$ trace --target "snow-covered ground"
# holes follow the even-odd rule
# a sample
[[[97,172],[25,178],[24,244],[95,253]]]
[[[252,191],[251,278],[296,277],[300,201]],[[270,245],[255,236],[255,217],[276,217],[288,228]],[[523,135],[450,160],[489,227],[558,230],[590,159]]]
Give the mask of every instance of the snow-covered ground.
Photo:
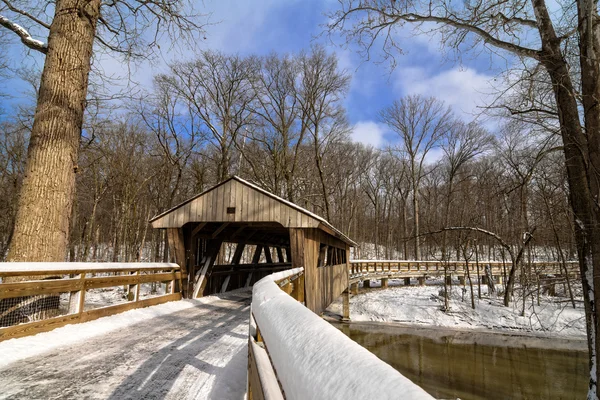
[[[411,325],[424,325],[464,329],[482,329],[518,332],[532,332],[538,335],[549,335],[581,339],[586,336],[583,303],[577,303],[577,308],[573,309],[570,302],[566,302],[564,297],[556,297],[542,296],[539,306],[529,298],[526,303],[525,316],[520,316],[522,303],[517,302],[508,307],[503,307],[501,297],[487,297],[487,287],[482,287],[482,291],[485,295],[482,300],[477,300],[477,288],[475,288],[476,310],[471,309],[470,296],[468,290],[462,302],[462,287],[453,286],[451,298],[451,310],[447,312],[442,311],[443,302],[442,286],[435,285],[431,286],[397,286],[386,289],[373,290],[351,297],[350,302],[350,316],[352,321],[372,321],[393,322]],[[339,301],[331,305],[329,311],[341,314],[341,302]],[[400,283],[391,281],[394,285]]]
[[[246,290],[194,300],[179,301],[127,312],[80,324],[70,325],[33,336],[0,342],[0,399],[48,399],[52,398],[123,399],[185,399],[208,398],[243,399],[245,395],[250,291]]]

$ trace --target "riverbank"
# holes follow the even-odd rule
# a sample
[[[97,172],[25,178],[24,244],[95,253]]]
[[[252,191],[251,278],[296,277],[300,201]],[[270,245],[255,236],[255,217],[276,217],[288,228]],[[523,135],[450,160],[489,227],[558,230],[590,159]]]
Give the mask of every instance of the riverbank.
[[[522,302],[516,302],[504,308],[501,297],[488,296],[486,287],[482,287],[482,299],[477,299],[477,291],[475,287],[476,305],[475,311],[471,308],[470,293],[463,293],[461,286],[454,286],[450,298],[451,309],[447,312],[442,311],[443,301],[441,285],[421,286],[402,286],[399,281],[391,282],[394,286],[387,289],[370,289],[350,298],[350,317],[353,322],[370,322],[383,323],[386,330],[392,325],[419,330],[428,330],[442,328],[465,332],[492,332],[511,337],[518,336],[525,338],[552,338],[552,347],[556,347],[557,339],[581,341],[585,347],[586,330],[583,303],[577,302],[575,310],[564,297],[541,296],[539,306],[536,299],[527,299],[525,307],[525,315],[521,316]],[[341,300],[331,305],[326,314],[332,316],[341,315],[342,307]],[[543,342],[531,346],[544,347]]]
[[[405,335],[422,337],[440,343],[463,345],[477,345],[499,347],[548,349],[566,351],[587,352],[587,342],[585,337],[576,337],[572,338],[547,335],[543,336],[530,332],[514,332],[496,331],[485,329],[469,329],[439,326],[410,325],[401,323],[369,321],[365,322],[342,322],[331,316],[326,316],[327,320],[334,326],[347,334],[350,329],[355,329],[367,333],[395,336]]]

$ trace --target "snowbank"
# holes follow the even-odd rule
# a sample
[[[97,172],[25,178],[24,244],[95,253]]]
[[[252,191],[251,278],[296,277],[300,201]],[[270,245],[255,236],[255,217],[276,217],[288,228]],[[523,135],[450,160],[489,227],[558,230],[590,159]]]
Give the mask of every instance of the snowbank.
[[[522,303],[516,303],[508,307],[504,307],[500,298],[488,297],[476,301],[476,310],[471,309],[469,292],[465,294],[463,303],[461,288],[454,286],[451,298],[451,311],[446,313],[441,310],[443,299],[440,295],[441,286],[408,286],[367,292],[350,298],[350,318],[355,321],[370,321],[395,322],[413,325],[424,325],[468,329],[479,328],[506,331],[533,332],[539,335],[548,335],[575,338],[584,338],[586,334],[585,319],[583,304],[578,304],[574,310],[569,302],[559,302],[560,298],[543,296],[540,306],[531,303],[531,298],[526,301],[525,316],[520,316]],[[329,310],[341,314],[341,302],[333,304]],[[482,287],[482,291],[487,296],[487,287]]]
[[[253,291],[252,311],[287,399],[340,399],[355,398],[396,399],[400,397],[412,399],[433,399],[425,391],[364,348],[359,345],[281,290],[273,281],[286,276],[267,276],[255,285]],[[292,271],[285,271],[287,276]]]

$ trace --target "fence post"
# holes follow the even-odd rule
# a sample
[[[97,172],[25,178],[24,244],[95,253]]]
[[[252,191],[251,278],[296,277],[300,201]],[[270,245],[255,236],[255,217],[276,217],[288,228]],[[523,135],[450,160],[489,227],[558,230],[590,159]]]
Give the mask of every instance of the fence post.
[[[343,313],[342,320],[344,321],[348,321],[350,320],[349,299],[349,292],[348,288],[342,293],[343,299]]]

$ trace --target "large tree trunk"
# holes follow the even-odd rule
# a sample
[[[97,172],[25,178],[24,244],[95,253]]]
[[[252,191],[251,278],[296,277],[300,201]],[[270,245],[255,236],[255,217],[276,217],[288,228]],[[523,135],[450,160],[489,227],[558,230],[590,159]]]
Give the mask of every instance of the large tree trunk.
[[[70,219],[74,193],[78,154],[88,83],[88,78],[96,25],[99,13],[100,0],[56,0],[55,15],[50,29],[47,53],[40,85],[38,101],[28,151],[25,175],[19,198],[15,229],[7,259],[11,261],[64,261],[69,238]]]
[[[591,375],[589,386],[588,399],[597,399],[597,383],[600,376],[600,371],[597,367],[597,354],[600,349],[597,337],[598,325],[597,306],[594,291],[593,266],[600,271],[600,247],[596,212],[599,208],[595,205],[594,198],[598,193],[597,178],[590,179],[590,175],[595,175],[594,164],[590,165],[590,156],[595,159],[599,132],[592,129],[584,134],[580,123],[578,105],[575,96],[575,92],[567,64],[561,52],[560,43],[543,0],[532,0],[542,41],[542,56],[540,61],[546,68],[551,79],[558,110],[569,186],[569,195],[575,221],[575,235],[585,300],[586,321]],[[587,29],[582,23],[580,14],[580,42],[593,39],[585,36]],[[588,90],[593,89],[593,85],[586,88],[585,80],[586,72],[582,70],[582,92],[590,94]],[[597,117],[587,121],[587,109],[586,111],[586,123],[592,127]],[[581,65],[587,65],[589,60],[584,60]],[[579,6],[582,13],[581,4],[588,3],[583,0]],[[584,110],[586,104],[584,99]]]
[[[579,255],[584,293],[586,294],[586,317],[590,357],[590,368],[592,372],[589,388],[588,399],[598,399],[597,387],[600,377],[597,358],[600,353],[600,342],[597,336],[600,329],[600,319],[597,314],[600,309],[600,296],[596,295],[600,290],[600,225],[600,208],[597,201],[600,190],[600,143],[600,65],[599,61],[600,45],[600,30],[597,0],[579,0],[577,3],[581,77],[581,90],[585,127],[585,135],[587,139],[588,163],[587,173],[589,192],[589,206],[586,210],[589,214],[590,219],[582,221],[586,224],[584,230],[588,231],[587,235],[579,234],[582,250]]]

